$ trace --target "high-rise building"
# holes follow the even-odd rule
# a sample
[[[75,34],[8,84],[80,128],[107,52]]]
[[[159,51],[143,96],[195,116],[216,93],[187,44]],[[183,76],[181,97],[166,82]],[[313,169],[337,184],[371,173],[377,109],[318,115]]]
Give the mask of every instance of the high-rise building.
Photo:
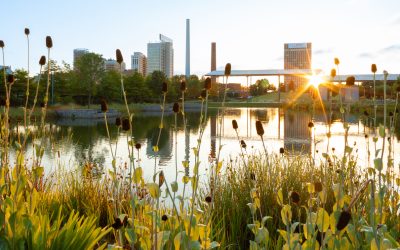
[[[83,55],[89,53],[89,50],[84,48],[78,48],[73,50],[73,63],[74,69],[76,64],[76,63],[79,58]]]
[[[185,73],[186,79],[189,79],[190,77],[190,19],[186,19],[186,62]]]
[[[108,59],[104,61],[105,71],[114,70],[118,72],[120,71],[120,67],[119,63],[116,60],[112,59]],[[121,66],[122,72],[124,72],[126,68],[125,62],[122,62]]]
[[[142,74],[144,76],[146,75],[147,63],[147,59],[145,55],[143,53],[139,52],[134,52],[134,53],[131,57],[131,68],[132,70]]]
[[[147,74],[151,74],[155,71],[161,71],[165,73],[168,78],[173,77],[174,67],[174,56],[173,43],[172,39],[160,34],[160,42],[152,42],[147,44]]]
[[[312,65],[312,43],[284,43],[284,69],[311,69]],[[303,86],[308,83],[309,80],[307,78],[300,76],[285,76],[284,82],[286,86],[292,86],[296,88]]]

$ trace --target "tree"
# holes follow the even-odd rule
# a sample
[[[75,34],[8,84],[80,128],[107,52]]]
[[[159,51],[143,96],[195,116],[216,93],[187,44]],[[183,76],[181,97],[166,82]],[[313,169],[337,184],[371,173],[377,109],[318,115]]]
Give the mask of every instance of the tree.
[[[122,102],[121,97],[120,73],[114,70],[110,70],[110,71],[105,72],[100,84],[99,83],[97,94],[99,98],[105,99],[110,102],[115,101],[117,101]]]
[[[252,96],[256,96],[266,94],[269,89],[271,88],[271,84],[270,86],[268,79],[259,79],[261,80],[257,80],[255,84],[250,85],[250,93]]]
[[[104,61],[101,55],[94,53],[88,53],[81,56],[76,62],[75,69],[76,77],[75,88],[77,92],[74,93],[87,93],[88,99],[87,103],[89,108],[91,103],[91,98],[96,94],[97,88],[102,79],[104,75],[105,70],[104,65]]]
[[[162,92],[162,86],[163,82],[167,82],[168,83],[166,75],[161,71],[154,71],[150,76],[146,78],[146,84],[151,91],[152,96],[154,99],[160,97]]]
[[[152,99],[152,94],[145,82],[145,79],[141,73],[135,72],[134,74],[130,75],[125,78],[125,88],[128,101],[129,102],[133,102],[137,103],[151,101]]]

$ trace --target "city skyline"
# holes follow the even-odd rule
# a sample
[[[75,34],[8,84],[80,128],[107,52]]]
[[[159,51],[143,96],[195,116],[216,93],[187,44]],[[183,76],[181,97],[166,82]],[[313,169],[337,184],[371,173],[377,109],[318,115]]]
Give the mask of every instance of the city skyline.
[[[236,1],[206,1],[187,4],[177,0],[166,3],[157,1],[134,3],[127,1],[121,1],[117,4],[104,1],[96,1],[96,8],[93,0],[82,3],[75,0],[67,2],[59,2],[43,1],[39,3],[33,3],[25,0],[17,2],[7,1],[3,5],[7,10],[3,16],[6,25],[0,30],[0,40],[5,41],[6,65],[11,65],[13,69],[26,68],[26,39],[23,33],[25,26],[31,29],[31,72],[36,74],[39,68],[37,62],[42,54],[47,54],[43,39],[49,34],[55,43],[50,56],[60,64],[63,60],[73,66],[73,48],[86,48],[107,58],[115,58],[115,49],[120,48],[127,63],[134,51],[146,51],[146,45],[154,39],[154,34],[166,34],[174,40],[174,74],[185,74],[185,19],[191,19],[191,74],[204,75],[210,71],[210,42],[217,42],[217,69],[222,69],[226,62],[230,62],[233,69],[283,69],[283,43],[294,43],[309,42],[313,43],[313,68],[321,68],[327,74],[333,66],[333,57],[341,58],[340,73],[369,73],[371,63],[377,63],[379,73],[385,69],[392,73],[398,73],[400,69],[400,34],[396,31],[400,26],[399,1],[389,0],[384,3],[370,0],[342,0],[331,3],[307,0],[300,3],[286,0],[278,3],[266,3],[262,1],[253,1],[247,4]]]

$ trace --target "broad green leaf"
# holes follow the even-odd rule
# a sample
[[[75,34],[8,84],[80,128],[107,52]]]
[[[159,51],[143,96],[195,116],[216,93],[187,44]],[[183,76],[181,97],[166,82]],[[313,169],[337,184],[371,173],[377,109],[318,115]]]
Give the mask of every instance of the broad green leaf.
[[[160,189],[158,184],[154,183],[147,183],[146,185],[152,198],[155,199],[159,198],[161,194]]]
[[[329,219],[330,219],[329,215],[324,208],[319,208],[317,214],[317,225],[320,231],[322,232],[326,232],[328,230],[329,226]]]

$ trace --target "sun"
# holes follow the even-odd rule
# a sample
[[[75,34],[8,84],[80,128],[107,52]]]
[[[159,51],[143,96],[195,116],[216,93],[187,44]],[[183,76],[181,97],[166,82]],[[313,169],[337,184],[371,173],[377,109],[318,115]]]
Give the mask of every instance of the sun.
[[[323,80],[321,76],[314,74],[308,77],[309,81],[309,85],[314,87],[314,88],[318,89],[319,84],[323,83]]]

